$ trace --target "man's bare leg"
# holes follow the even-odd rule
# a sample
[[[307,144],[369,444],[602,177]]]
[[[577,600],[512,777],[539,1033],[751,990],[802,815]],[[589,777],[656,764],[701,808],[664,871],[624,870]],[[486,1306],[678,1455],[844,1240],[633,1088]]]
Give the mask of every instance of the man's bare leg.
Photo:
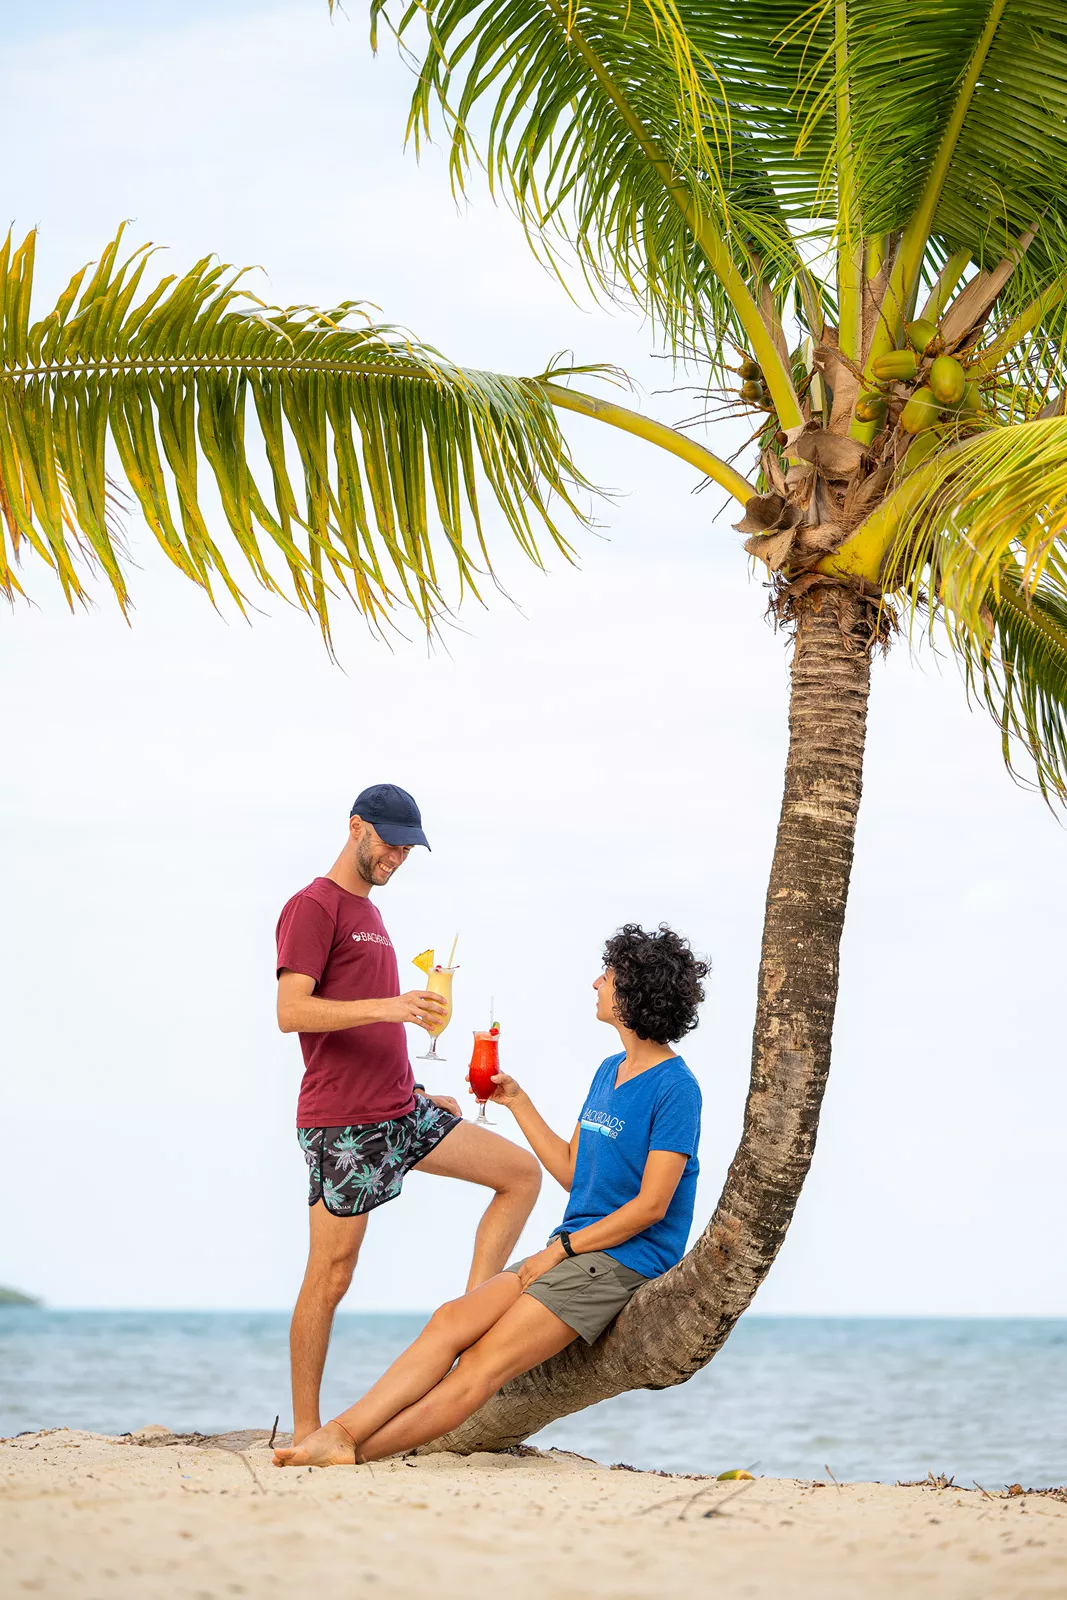
[[[330,1421],[318,1432],[336,1437],[342,1449],[347,1447],[349,1461],[353,1458],[352,1438],[365,1439],[435,1386],[451,1369],[457,1356],[483,1336],[515,1302],[521,1293],[517,1274],[502,1273],[457,1300],[448,1303],[435,1312],[421,1333],[364,1396],[343,1414],[343,1430]],[[307,1452],[294,1442],[294,1449],[280,1448],[275,1452],[275,1465],[302,1465]],[[306,1448],[310,1435],[302,1441]]]
[[[290,1346],[293,1407],[293,1439],[295,1444],[320,1428],[319,1394],[335,1309],[349,1287],[367,1225],[367,1216],[337,1217],[328,1212],[321,1201],[309,1208],[310,1240],[307,1268],[291,1321]]]
[[[450,1131],[412,1171],[460,1179],[496,1190],[478,1226],[467,1288],[474,1289],[501,1271],[509,1259],[538,1196],[541,1182],[541,1166],[534,1156],[507,1139],[465,1121]]]
[[[459,1360],[458,1364],[429,1391],[356,1446],[345,1430],[359,1407],[342,1414],[343,1428],[333,1421],[305,1440],[300,1449],[276,1451],[275,1465],[338,1465],[382,1459],[435,1439],[466,1420],[508,1380],[560,1352],[578,1336],[571,1328],[530,1295],[522,1295]]]

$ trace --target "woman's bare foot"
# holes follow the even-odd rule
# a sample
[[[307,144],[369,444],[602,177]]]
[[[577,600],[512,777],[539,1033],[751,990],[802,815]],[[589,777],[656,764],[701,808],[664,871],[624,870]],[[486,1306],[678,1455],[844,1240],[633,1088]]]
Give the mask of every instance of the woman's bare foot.
[[[355,1465],[355,1446],[349,1434],[335,1422],[328,1422],[315,1432],[311,1433],[297,1446],[275,1449],[273,1460],[274,1466],[285,1467]]]

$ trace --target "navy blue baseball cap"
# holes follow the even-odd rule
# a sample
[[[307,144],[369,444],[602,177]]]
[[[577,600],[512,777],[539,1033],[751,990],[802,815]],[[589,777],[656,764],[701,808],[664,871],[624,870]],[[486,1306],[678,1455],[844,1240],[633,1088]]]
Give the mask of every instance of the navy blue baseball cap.
[[[383,841],[390,846],[399,847],[418,845],[431,849],[422,827],[421,813],[413,797],[399,786],[388,784],[378,784],[366,788],[357,796],[350,813],[370,823]]]

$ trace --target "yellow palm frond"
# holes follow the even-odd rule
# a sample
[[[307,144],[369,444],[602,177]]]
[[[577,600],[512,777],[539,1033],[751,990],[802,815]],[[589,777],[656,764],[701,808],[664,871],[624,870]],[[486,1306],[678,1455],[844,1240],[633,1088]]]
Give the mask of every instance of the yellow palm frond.
[[[329,310],[267,307],[247,290],[242,273],[208,258],[145,289],[148,248],[120,260],[121,231],[93,268],[82,268],[47,315],[30,320],[35,235],[0,252],[0,586],[10,595],[24,590],[23,558],[37,558],[53,570],[69,602],[84,597],[87,570],[103,574],[124,610],[129,603],[124,552],[116,530],[114,480],[132,493],[158,543],[178,568],[211,595],[219,583],[242,608],[247,598],[204,508],[204,471],[218,493],[226,527],[255,585],[290,596],[317,619],[328,640],[330,601],[345,594],[378,630],[406,606],[429,628],[451,607],[444,562],[459,595],[473,593],[492,568],[479,510],[479,481],[488,486],[522,552],[539,564],[538,532],[566,555],[570,549],[549,508],[552,499],[574,514],[574,490],[588,486],[573,467],[550,402],[537,381],[458,367],[354,301]]]

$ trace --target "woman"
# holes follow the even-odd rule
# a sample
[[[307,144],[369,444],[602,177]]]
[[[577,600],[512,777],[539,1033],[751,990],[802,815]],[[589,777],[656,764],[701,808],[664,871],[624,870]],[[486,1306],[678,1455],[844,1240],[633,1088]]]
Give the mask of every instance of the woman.
[[[565,1215],[546,1247],[434,1313],[425,1329],[360,1401],[293,1448],[275,1450],[276,1466],[337,1465],[375,1461],[438,1438],[465,1420],[507,1381],[559,1352],[579,1336],[592,1344],[642,1284],[675,1264],[684,1253],[694,1208],[701,1101],[696,1079],[670,1046],[696,1026],[707,967],[693,956],[687,942],[664,925],[652,934],[631,923],[607,940],[603,972],[595,983],[598,1019],[616,1028],[624,1050],[601,1063],[586,1098],[580,1119],[569,1142],[552,1132],[514,1078],[498,1073],[493,1101],[508,1107],[545,1169],[571,1194]]]

